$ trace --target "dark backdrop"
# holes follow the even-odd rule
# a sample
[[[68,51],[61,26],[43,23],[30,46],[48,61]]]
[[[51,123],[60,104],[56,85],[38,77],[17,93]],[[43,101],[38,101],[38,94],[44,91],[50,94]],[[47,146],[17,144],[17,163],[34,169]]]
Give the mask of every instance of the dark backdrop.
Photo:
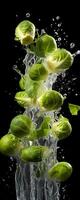
[[[18,105],[14,102],[14,98],[15,92],[19,89],[18,86],[19,75],[16,76],[16,72],[12,69],[17,60],[19,64],[19,57],[21,63],[25,54],[24,50],[21,50],[19,45],[16,48],[16,43],[14,40],[14,31],[16,26],[20,21],[24,19],[27,12],[31,13],[31,19],[35,24],[41,28],[48,26],[51,18],[58,15],[61,16],[64,26],[65,30],[69,36],[69,40],[74,42],[76,45],[75,50],[80,49],[80,34],[79,23],[80,25],[79,18],[79,13],[77,9],[78,7],[74,9],[71,7],[66,6],[66,8],[61,10],[57,4],[55,7],[52,4],[46,3],[44,7],[39,1],[33,6],[32,3],[29,7],[27,4],[15,5],[11,4],[7,5],[1,7],[0,20],[0,92],[0,137],[7,133],[11,119],[21,110],[23,112]],[[73,73],[77,77],[77,81],[73,84],[69,86],[74,88],[74,92],[69,93],[68,98],[65,102],[62,112],[69,118],[71,123],[73,127],[73,131],[72,136],[64,141],[59,143],[59,145],[62,149],[64,148],[63,152],[65,159],[73,165],[73,172],[72,176],[64,186],[66,190],[65,192],[67,200],[72,200],[75,193],[78,200],[79,195],[80,165],[79,146],[80,148],[80,135],[79,131],[80,127],[80,113],[78,116],[74,117],[71,116],[68,109],[68,101],[73,103],[80,104],[80,93],[79,95],[80,87],[80,57],[77,56],[74,63],[72,71],[67,74],[68,80],[72,81],[71,77]],[[0,199],[16,200],[15,189],[14,176],[15,174],[16,162],[11,159],[4,156],[0,154]],[[56,90],[59,86],[59,80],[54,86]],[[63,159],[58,152],[59,160]],[[39,17],[41,18],[41,23],[37,22]],[[78,96],[75,96],[75,93],[78,93]],[[62,196],[64,192],[61,189]],[[61,196],[61,200],[64,199]],[[76,9],[76,14],[74,13]],[[66,80],[64,83],[66,84]],[[67,87],[66,90],[67,92]],[[63,94],[63,89],[62,92]]]

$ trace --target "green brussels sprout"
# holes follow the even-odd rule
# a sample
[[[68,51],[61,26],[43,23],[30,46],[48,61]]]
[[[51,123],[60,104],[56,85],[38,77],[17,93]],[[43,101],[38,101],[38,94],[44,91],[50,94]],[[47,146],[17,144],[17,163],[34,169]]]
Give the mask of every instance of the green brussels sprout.
[[[72,166],[67,162],[58,162],[60,163],[56,163],[52,168],[48,170],[48,175],[50,179],[56,179],[54,180],[63,182],[65,181],[71,176],[72,172]]]
[[[13,134],[18,137],[23,137],[29,134],[32,127],[32,122],[30,118],[31,117],[29,117],[26,115],[21,114],[19,115],[18,115],[12,119],[10,126],[10,129]]]
[[[45,58],[43,63],[47,68],[50,74],[51,73],[57,73],[62,72],[68,69],[69,69],[73,62],[73,57],[71,53],[65,49],[59,49],[59,48],[55,50]]]
[[[21,159],[22,160],[26,162],[38,162],[42,161],[42,157],[43,158],[45,154],[48,149],[47,147],[43,146],[30,146],[30,147],[22,149],[20,153],[20,157]]]
[[[40,97],[38,99],[39,106],[44,110],[48,111],[52,110],[56,110],[60,108],[62,106],[63,102],[63,96],[58,92],[54,90],[49,90],[47,91]]]
[[[24,74],[26,75],[22,76],[19,82],[20,87],[23,91],[24,89],[26,93],[27,93],[29,97],[33,98],[37,98],[38,95],[39,97],[42,93],[42,92],[44,89],[42,81],[35,81],[30,78],[28,74]]]
[[[36,54],[34,55],[36,55],[40,57],[44,57],[49,53],[53,51],[53,50],[57,48],[57,45],[55,39],[51,36],[47,34],[43,34],[45,35],[40,36],[36,41],[35,43],[30,45],[30,50]]]
[[[35,81],[44,80],[47,78],[48,74],[48,72],[44,65],[41,63],[42,64],[37,63],[35,64],[33,64],[29,71],[29,75],[31,79]]]
[[[72,115],[78,115],[78,111],[80,111],[80,106],[78,105],[72,104],[70,103],[68,104],[70,112]]]
[[[51,118],[48,116],[46,116],[41,124],[41,126],[37,129],[32,131],[30,135],[29,133],[28,139],[31,140],[38,139],[42,137],[45,137],[49,134],[50,130],[50,124]]]
[[[15,31],[15,40],[20,41],[22,45],[27,45],[31,43],[32,43],[33,39],[34,41],[35,33],[35,28],[34,24],[27,20],[23,20],[25,21],[20,22],[16,28]]]
[[[24,91],[19,91],[21,92],[17,92],[15,96],[15,99],[19,105],[25,108],[25,107],[30,106],[31,106],[32,102],[31,98],[27,96],[29,95]]]
[[[60,140],[67,138],[71,133],[72,132],[72,128],[70,123],[69,120],[61,115],[58,121],[56,123],[55,121],[52,127],[52,135]]]
[[[5,135],[0,139],[0,152],[5,155],[12,156],[10,155],[15,155],[18,150],[20,145],[19,142],[18,138],[13,135],[14,134],[9,133]]]

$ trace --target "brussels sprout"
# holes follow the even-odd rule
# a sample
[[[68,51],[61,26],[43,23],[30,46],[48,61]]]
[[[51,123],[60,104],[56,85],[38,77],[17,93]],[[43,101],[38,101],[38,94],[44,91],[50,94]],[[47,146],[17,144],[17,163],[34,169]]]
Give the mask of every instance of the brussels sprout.
[[[43,84],[43,82],[41,81],[35,81],[30,78],[28,74],[24,75],[21,79],[19,83],[21,88],[21,89],[25,90],[25,91],[28,95],[29,97],[33,98],[37,98],[38,95],[39,97],[42,93],[44,89]]]
[[[70,123],[69,120],[61,115],[58,121],[56,123],[55,121],[52,127],[52,135],[60,140],[67,138],[71,133],[72,132],[72,128]]]
[[[10,155],[8,156],[16,154],[19,148],[19,142],[18,138],[14,136],[14,135],[10,133],[9,135],[9,133],[5,135],[0,139],[0,152],[5,155]]]
[[[25,161],[26,162],[38,162],[42,161],[42,157],[43,159],[45,152],[49,149],[47,147],[43,146],[30,146],[32,147],[25,148],[21,151],[20,156],[21,160]]]
[[[48,111],[52,110],[56,110],[60,108],[62,106],[63,102],[63,96],[58,92],[54,90],[49,90],[47,91],[40,97],[38,99],[39,106],[44,110]]]
[[[31,140],[38,139],[42,137],[44,137],[48,135],[50,131],[50,124],[51,118],[47,116],[46,116],[41,124],[41,125],[38,129],[34,130],[33,130],[31,134],[29,134],[28,139]]]
[[[24,91],[19,91],[21,92],[17,92],[15,96],[15,99],[19,105],[25,108],[25,107],[30,106],[31,106],[32,102],[31,98],[27,96],[29,95]]]
[[[80,106],[78,105],[72,104],[70,103],[68,104],[70,112],[72,115],[78,115],[78,111],[80,111]]]
[[[38,64],[33,64],[29,71],[29,75],[31,79],[37,81],[41,80],[45,80],[47,78],[48,74],[48,72],[46,68],[45,69],[45,65],[44,67],[42,63],[40,64],[36,63]]]
[[[21,115],[18,115],[12,119],[10,126],[10,129],[13,134],[18,137],[23,137],[29,134],[30,132],[31,127],[32,129],[32,123],[30,118],[26,115],[25,115],[19,114]]]
[[[33,39],[34,41],[35,33],[35,28],[34,24],[27,20],[23,20],[25,21],[20,22],[16,28],[15,31],[15,36],[16,38],[14,39],[20,41],[22,45],[27,45],[31,43],[32,43]]]
[[[57,46],[55,39],[51,36],[47,34],[43,34],[45,35],[40,36],[36,41],[35,43],[30,45],[30,50],[36,54],[37,56],[42,57],[46,56],[47,54],[51,52],[58,47]]]
[[[64,182],[65,181],[71,176],[72,172],[72,167],[69,163],[65,162],[58,162],[60,163],[56,163],[52,168],[48,170],[48,175],[50,179],[55,179],[55,180]]]
[[[59,48],[55,50],[44,59],[44,63],[43,63],[47,68],[50,74],[51,73],[55,73],[62,72],[68,69],[69,69],[73,62],[73,57],[71,53],[65,49],[59,49]]]

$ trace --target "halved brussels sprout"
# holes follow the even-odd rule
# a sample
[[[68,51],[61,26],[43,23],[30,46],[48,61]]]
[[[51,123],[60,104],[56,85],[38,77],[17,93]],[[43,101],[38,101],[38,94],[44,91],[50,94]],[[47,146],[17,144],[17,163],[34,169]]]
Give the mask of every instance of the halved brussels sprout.
[[[14,134],[9,133],[5,135],[0,139],[0,152],[5,155],[12,156],[10,155],[15,155],[19,149],[19,145],[20,146],[18,138],[13,135]]]
[[[21,151],[20,156],[21,160],[25,161],[26,162],[38,162],[42,161],[43,158],[45,153],[48,149],[47,147],[43,146],[30,146],[32,147],[25,148]]]
[[[16,38],[14,39],[20,41],[22,45],[27,45],[31,43],[32,43],[33,39],[34,41],[35,33],[35,27],[33,23],[27,20],[23,20],[25,21],[20,22],[16,28],[15,31],[15,36]]]
[[[45,58],[43,63],[46,68],[48,69],[49,73],[57,73],[62,72],[68,69],[69,69],[73,62],[73,57],[71,53],[65,49],[61,49],[59,48],[55,50]]]
[[[78,115],[78,111],[80,111],[80,106],[78,105],[72,104],[70,103],[68,104],[70,112],[72,115]]]
[[[72,166],[67,162],[58,162],[60,163],[56,163],[52,168],[48,170],[48,175],[50,179],[56,179],[54,180],[63,182],[65,181],[71,176],[72,172]]]
[[[37,63],[35,64],[33,64],[29,71],[29,75],[31,79],[35,81],[44,80],[46,79],[48,75],[48,70],[44,67],[46,66],[43,66],[42,62],[41,64]]]
[[[31,117],[29,117],[26,115],[21,114],[19,115],[18,115],[12,119],[10,126],[10,129],[13,134],[18,137],[23,137],[29,134],[32,127],[32,122],[30,118]]]
[[[25,108],[26,107],[31,106],[32,102],[32,100],[31,99],[25,91],[19,91],[21,92],[17,92],[15,96],[15,99],[19,105]]]
[[[45,35],[40,36],[36,41],[35,43],[30,45],[30,50],[36,54],[34,55],[40,56],[38,57],[43,57],[47,55],[47,54],[51,52],[58,47],[57,46],[55,39],[51,36],[47,34],[43,34]]]
[[[60,140],[67,138],[71,133],[72,132],[72,128],[70,123],[69,120],[61,115],[60,116],[58,121],[53,123],[52,130],[52,135]]]
[[[39,106],[44,110],[48,111],[53,110],[57,110],[58,109],[62,106],[64,98],[63,97],[60,93],[54,90],[49,90],[47,91],[40,97],[38,99]]]

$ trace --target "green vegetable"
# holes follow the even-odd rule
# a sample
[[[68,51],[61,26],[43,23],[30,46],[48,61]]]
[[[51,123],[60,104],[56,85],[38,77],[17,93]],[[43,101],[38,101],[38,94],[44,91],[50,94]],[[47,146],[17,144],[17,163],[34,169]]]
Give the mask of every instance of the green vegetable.
[[[18,138],[17,138],[12,134],[10,133],[9,135],[9,133],[5,135],[0,139],[0,151],[2,154],[10,156],[16,154],[18,150],[20,145],[19,146],[19,142]]]
[[[70,112],[72,115],[78,115],[78,111],[80,110],[80,106],[78,105],[72,104],[70,103],[68,104]]]
[[[33,39],[34,41],[35,33],[35,28],[34,24],[27,20],[23,20],[25,21],[20,22],[16,28],[15,31],[15,40],[16,40],[20,41],[22,45],[27,45],[31,43],[32,43]]]
[[[60,162],[56,164],[50,169],[49,168],[48,175],[50,179],[55,179],[55,180],[64,182],[65,181],[71,176],[72,172],[72,167],[69,163],[65,162]]]
[[[63,96],[58,92],[54,90],[49,90],[45,92],[42,96],[38,98],[38,102],[40,106],[43,110],[49,111],[52,110],[56,110],[62,106],[63,102]]]
[[[59,48],[55,50],[45,58],[43,63],[46,67],[48,69],[49,73],[55,73],[62,72],[68,69],[69,69],[73,62],[73,57],[71,53],[65,49],[59,49]]]
[[[44,154],[48,149],[48,148],[44,146],[30,146],[32,147],[25,148],[21,151],[20,156],[21,160],[25,161],[26,162],[38,162],[42,161],[43,156],[44,158]]]
[[[45,69],[45,65],[44,67],[42,63],[40,64],[33,64],[29,71],[29,75],[31,79],[35,81],[44,80],[47,78],[48,74],[48,72],[46,68]]]
[[[26,73],[25,75],[22,76],[19,82],[19,85],[22,90],[25,90],[25,85],[27,77]]]
[[[22,90],[25,90],[25,92],[21,92],[20,95],[20,97],[22,93],[22,97],[24,93],[24,97],[26,95],[29,95],[27,96],[33,98],[31,99],[36,99],[38,97],[44,92],[44,88],[43,83],[42,81],[35,81],[30,78],[28,74],[26,74],[22,76],[19,82],[19,85]],[[24,103],[23,102],[23,106],[21,101],[21,105],[24,107],[24,104],[27,105]],[[19,95],[18,92],[17,94]],[[20,101],[19,102],[20,104]]]
[[[51,36],[47,34],[43,34],[45,35],[40,36],[36,41],[35,43],[30,45],[30,50],[36,54],[34,55],[36,55],[40,57],[44,57],[49,53],[53,51],[53,50],[57,48],[57,45],[55,39]]]
[[[29,133],[28,139],[31,140],[38,139],[42,137],[44,137],[48,135],[50,131],[50,124],[51,118],[48,116],[46,116],[41,124],[41,126],[37,129],[32,131],[30,135]]]
[[[32,100],[31,99],[25,91],[19,91],[21,92],[17,92],[15,96],[15,99],[19,105],[25,108],[25,107],[30,106],[31,106],[32,102]]]
[[[58,121],[56,123],[55,121],[52,127],[52,135],[60,140],[67,138],[71,133],[72,132],[72,128],[70,123],[69,120],[61,115]]]
[[[18,137],[23,137],[29,134],[32,127],[32,123],[30,117],[29,117],[26,115],[21,114],[19,115],[18,115],[12,119],[10,126],[10,129],[13,134]]]

